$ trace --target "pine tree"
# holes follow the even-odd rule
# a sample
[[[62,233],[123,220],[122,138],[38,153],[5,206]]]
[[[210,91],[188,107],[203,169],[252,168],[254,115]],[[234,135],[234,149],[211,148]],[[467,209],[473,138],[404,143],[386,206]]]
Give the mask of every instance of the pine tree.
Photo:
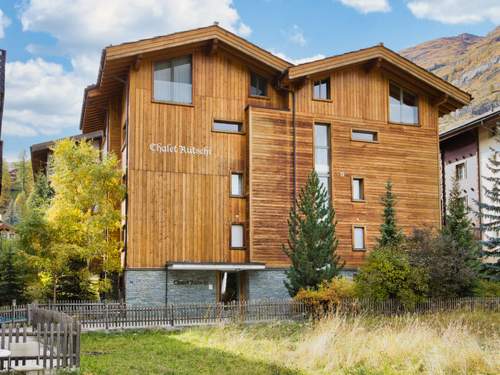
[[[22,275],[20,273],[20,269],[16,263],[16,256],[15,251],[11,243],[6,240],[0,240],[1,247],[0,270],[0,304],[10,304],[15,298],[18,303],[23,301],[23,296],[24,284]]]
[[[396,197],[392,191],[392,181],[389,179],[386,183],[385,187],[386,191],[380,202],[384,205],[383,222],[380,227],[381,236],[378,240],[378,246],[381,247],[392,246],[396,247],[403,241],[404,237],[401,229],[397,227],[395,207],[396,201]]]
[[[283,246],[283,250],[291,261],[291,267],[286,271],[287,279],[285,285],[290,295],[294,297],[300,289],[317,288],[321,282],[330,280],[339,275],[343,266],[336,252],[337,246],[335,212],[329,201],[328,193],[325,187],[321,185],[317,175],[314,170],[309,176],[306,185],[301,189],[295,206],[291,209],[288,222],[289,230],[288,246]]]
[[[493,280],[500,280],[500,190],[500,150],[491,148],[492,153],[488,161],[488,169],[492,172],[490,177],[483,176],[481,177],[490,184],[483,187],[484,195],[486,199],[478,203],[479,209],[479,214],[482,218],[481,229],[486,239],[482,241],[483,248],[482,255],[483,260],[482,269],[482,273],[485,278]],[[497,136],[497,142],[500,142],[500,140]],[[500,130],[497,127],[497,134]]]
[[[472,254],[477,254],[478,243],[475,239],[472,223],[467,216],[467,209],[462,198],[458,181],[454,180],[450,193],[447,208],[445,224],[443,228],[443,234],[448,236],[454,240],[459,248],[466,250]]]

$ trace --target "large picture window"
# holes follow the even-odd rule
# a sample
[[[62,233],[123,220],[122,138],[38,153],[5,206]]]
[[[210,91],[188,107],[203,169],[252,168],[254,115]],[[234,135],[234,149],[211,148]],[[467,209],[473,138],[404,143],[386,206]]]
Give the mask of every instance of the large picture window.
[[[406,90],[391,82],[389,92],[389,110],[390,114],[389,118],[390,122],[396,123],[417,125],[419,121],[418,114],[418,97],[414,94]]]
[[[330,197],[330,128],[329,124],[314,124],[314,164],[315,170],[318,175],[321,185],[325,187]]]
[[[184,56],[186,57],[175,58],[170,60],[157,62],[154,65],[154,99],[158,101],[162,101],[186,104],[192,104],[192,79],[191,56]]]

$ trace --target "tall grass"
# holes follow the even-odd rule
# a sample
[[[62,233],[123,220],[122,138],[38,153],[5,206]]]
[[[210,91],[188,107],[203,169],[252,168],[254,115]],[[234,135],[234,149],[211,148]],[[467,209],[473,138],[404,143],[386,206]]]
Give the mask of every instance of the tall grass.
[[[215,347],[249,358],[265,360],[310,374],[500,374],[500,346],[499,331],[500,313],[470,313],[464,314],[454,313],[452,314],[434,314],[421,317],[409,316],[388,318],[364,317],[349,318],[341,315],[333,315],[313,325],[303,326],[295,325],[281,325],[253,327],[234,327],[205,330],[192,330],[181,334],[180,339],[203,346]]]

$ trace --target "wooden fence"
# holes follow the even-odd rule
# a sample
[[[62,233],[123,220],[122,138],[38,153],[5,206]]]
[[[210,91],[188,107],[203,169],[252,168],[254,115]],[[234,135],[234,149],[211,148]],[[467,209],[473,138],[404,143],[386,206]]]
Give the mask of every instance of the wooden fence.
[[[68,301],[61,303],[37,305],[39,309],[56,313],[61,312],[77,320],[83,329],[94,330],[125,328],[161,327],[205,325],[235,322],[263,322],[277,320],[301,320],[306,319],[313,315],[318,316],[318,311],[303,303],[288,299],[284,300],[251,301],[228,304],[171,304],[155,306],[145,306],[131,305],[120,302],[79,302]],[[421,314],[457,310],[470,311],[483,310],[500,312],[500,298],[474,298],[436,299],[426,299],[412,306],[405,306],[396,300],[378,301],[367,299],[344,299],[339,304],[332,306],[325,306],[319,315],[333,311],[351,315],[356,314],[376,314],[391,315],[407,313],[416,313]],[[15,319],[28,318],[32,311],[28,307],[24,310],[16,310],[13,314]],[[46,314],[45,321],[52,319]]]
[[[0,348],[9,350],[10,343],[25,343],[31,341],[39,342],[40,350],[39,358],[33,357],[11,358],[12,362],[18,365],[19,363],[26,364],[27,361],[33,361],[47,369],[72,368],[78,368],[80,363],[80,325],[77,320],[68,315],[61,312],[44,309],[34,305],[28,305],[26,313],[27,318],[25,323],[5,323],[0,326]],[[0,359],[0,369],[6,369],[8,360],[5,358]]]

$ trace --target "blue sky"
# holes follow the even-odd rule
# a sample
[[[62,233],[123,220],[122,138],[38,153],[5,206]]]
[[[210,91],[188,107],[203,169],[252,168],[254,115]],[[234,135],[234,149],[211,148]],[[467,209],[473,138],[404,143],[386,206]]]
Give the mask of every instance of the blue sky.
[[[8,61],[6,83],[6,98],[2,136],[4,143],[4,156],[10,161],[16,159],[20,152],[32,144],[79,133],[78,124],[84,86],[95,82],[101,49],[107,45],[208,25],[215,21],[264,48],[293,61],[309,60],[370,46],[382,42],[388,47],[397,51],[434,38],[469,33],[483,36],[500,23],[500,6],[497,0],[251,0],[0,0],[0,48],[7,50]]]

